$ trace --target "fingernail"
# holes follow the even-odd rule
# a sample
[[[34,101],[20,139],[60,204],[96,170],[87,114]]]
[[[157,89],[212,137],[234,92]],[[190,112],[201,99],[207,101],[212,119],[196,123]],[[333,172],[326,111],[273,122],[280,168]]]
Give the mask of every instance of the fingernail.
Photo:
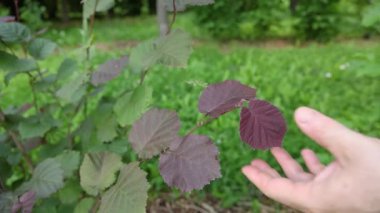
[[[310,122],[313,118],[315,113],[312,110],[305,107],[302,107],[298,109],[296,113],[296,117],[298,121],[299,122],[303,124],[306,124]]]

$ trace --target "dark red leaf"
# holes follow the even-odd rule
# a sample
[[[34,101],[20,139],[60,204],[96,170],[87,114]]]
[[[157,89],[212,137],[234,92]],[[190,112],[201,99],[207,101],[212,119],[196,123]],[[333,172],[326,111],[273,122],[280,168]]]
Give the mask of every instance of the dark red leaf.
[[[126,64],[128,60],[128,56],[124,56],[120,58],[115,60],[110,60],[103,64],[99,66],[99,67],[96,72],[93,73],[91,77],[91,83],[95,86],[105,83],[113,79],[119,75]]]
[[[16,20],[14,16],[2,16],[4,17],[0,17],[0,23],[7,22],[14,22]]]
[[[256,149],[264,149],[281,146],[284,136],[286,132],[286,123],[280,111],[276,107],[265,101],[254,99],[249,102],[249,107],[247,108],[244,107],[241,112],[240,125],[240,136],[243,141],[247,143],[251,146]]]
[[[129,139],[134,150],[134,151],[138,153],[139,157],[144,159],[148,159],[158,154],[165,149],[169,147],[171,143],[175,142],[179,138],[178,133],[180,126],[180,122],[178,117],[176,113],[168,110],[152,109],[142,115],[142,117],[134,123],[129,135]]]
[[[247,100],[254,98],[256,94],[256,90],[240,83],[240,82],[232,80],[228,80],[221,83],[210,85],[204,90],[199,100],[199,108],[198,106],[200,112],[215,118],[227,112],[232,110],[237,107],[241,107],[242,101]]]
[[[19,210],[23,210],[20,212],[27,213],[32,213],[32,210],[36,200],[36,193],[32,191],[26,191],[18,200],[18,201],[13,204],[12,209],[12,213],[14,212],[15,213],[21,211]]]
[[[181,191],[186,192],[196,189],[200,189],[215,179],[221,177],[220,166],[217,158],[218,154],[218,149],[207,136],[195,135],[189,135],[185,140],[181,139],[177,140],[176,142],[171,144],[170,150],[166,153],[160,155],[160,173],[166,183],[170,186],[179,188]]]

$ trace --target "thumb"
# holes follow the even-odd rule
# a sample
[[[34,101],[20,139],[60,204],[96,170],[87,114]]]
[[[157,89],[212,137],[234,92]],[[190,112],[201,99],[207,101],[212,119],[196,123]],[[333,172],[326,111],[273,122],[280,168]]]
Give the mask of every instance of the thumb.
[[[355,151],[355,147],[366,137],[351,130],[334,120],[324,115],[317,111],[310,108],[305,107],[301,107],[296,110],[295,115],[295,119],[300,129],[307,135],[314,140],[319,144],[324,147],[334,155],[339,162],[344,163],[350,160],[350,158]]]

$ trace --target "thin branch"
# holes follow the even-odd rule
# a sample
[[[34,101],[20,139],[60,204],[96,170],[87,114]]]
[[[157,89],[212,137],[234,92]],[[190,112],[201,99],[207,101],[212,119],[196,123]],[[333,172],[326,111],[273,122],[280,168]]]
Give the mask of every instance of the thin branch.
[[[23,145],[17,138],[17,136],[13,131],[9,130],[8,133],[11,136],[12,140],[15,144],[18,149],[19,149],[23,156],[26,162],[26,164],[28,168],[30,173],[32,173],[34,169],[34,167],[31,159],[27,153]]]
[[[19,12],[19,0],[14,0],[13,3],[14,1],[15,13],[15,17],[17,22],[20,21]]]
[[[3,182],[1,178],[0,179],[0,193],[1,193],[5,191],[5,187]]]
[[[167,33],[168,34],[170,33],[174,24],[176,20],[176,16],[177,12],[176,4],[175,0],[173,0],[173,14],[171,23],[169,29]]]

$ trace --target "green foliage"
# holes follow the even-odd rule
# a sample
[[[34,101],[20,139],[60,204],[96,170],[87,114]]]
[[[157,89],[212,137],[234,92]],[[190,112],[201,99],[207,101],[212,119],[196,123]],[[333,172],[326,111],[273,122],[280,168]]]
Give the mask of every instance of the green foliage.
[[[337,7],[339,0],[304,0],[300,0],[297,9],[296,15],[298,19],[298,23],[295,27],[299,36],[303,39],[309,40],[311,39],[315,39],[323,41],[329,40],[337,34],[338,34],[336,24],[340,22]]]
[[[121,168],[122,164],[121,157],[115,154],[107,152],[100,153],[94,153],[86,154],[80,168],[81,186],[88,194],[96,196],[100,192],[110,186],[115,180],[115,173]]]
[[[29,29],[25,26],[19,23],[0,23],[0,40],[4,42],[10,43],[21,42],[25,42],[30,40],[31,38],[31,33]]]
[[[101,204],[99,209],[99,213],[106,213],[110,212],[121,213],[141,213],[146,212],[146,207],[147,193],[149,185],[146,179],[146,173],[140,169],[137,162],[128,164],[122,167],[116,184],[106,191],[102,197]]]
[[[64,177],[71,177],[75,174],[73,173],[78,170],[80,162],[80,153],[77,151],[65,151],[63,152],[55,158],[61,165],[61,169],[62,168],[64,173]]]
[[[20,8],[20,18],[33,30],[41,30],[42,28],[47,26],[47,24],[43,18],[47,8],[45,6],[41,5],[41,1],[25,0],[23,3],[23,7]]]
[[[30,190],[36,193],[37,198],[45,198],[56,192],[59,189],[63,187],[63,171],[60,163],[53,159],[47,159],[38,164],[33,173],[31,180],[22,184],[18,190],[20,192],[25,192]]]
[[[146,110],[150,104],[152,99],[152,93],[153,91],[151,87],[144,85],[138,87],[132,92],[128,92],[118,99],[114,106],[114,111],[117,117],[116,118],[119,124],[122,126],[130,125],[140,117]]]
[[[46,132],[50,130],[52,127],[56,126],[56,122],[50,115],[46,114],[39,116],[32,116],[25,119],[21,122],[20,123],[18,129],[20,133],[21,138],[25,139],[26,138],[40,137],[44,136]]]
[[[265,39],[273,37],[288,38],[293,38],[299,40],[309,40],[326,41],[340,35],[346,37],[355,36],[359,36],[365,33],[364,29],[358,27],[362,18],[361,13],[364,17],[365,23],[370,22],[375,19],[377,14],[375,9],[376,3],[372,3],[364,1],[328,0],[276,0],[272,1],[260,0],[244,0],[240,1],[226,0],[220,0],[215,2],[211,7],[196,9],[196,16],[197,22],[210,32],[213,37],[223,39]]]
[[[42,60],[46,58],[47,56],[51,55],[56,48],[57,47],[55,43],[50,41],[50,40],[39,38],[32,40],[28,47],[28,50],[31,56],[35,58],[37,60]]]
[[[91,209],[95,202],[96,201],[92,198],[85,198],[81,200],[75,208],[74,213],[86,213],[90,212]]]
[[[363,14],[362,22],[361,22],[364,27],[376,29],[379,33],[380,29],[380,1],[374,1],[373,3],[369,5],[364,9]]]
[[[144,72],[156,63],[160,63],[164,65],[175,67],[184,67],[187,63],[187,61],[191,52],[191,41],[190,36],[186,33],[180,30],[176,30],[168,35],[167,35],[156,40],[149,40],[142,43],[134,49],[131,54],[130,63],[131,68],[135,73],[139,73]]]

